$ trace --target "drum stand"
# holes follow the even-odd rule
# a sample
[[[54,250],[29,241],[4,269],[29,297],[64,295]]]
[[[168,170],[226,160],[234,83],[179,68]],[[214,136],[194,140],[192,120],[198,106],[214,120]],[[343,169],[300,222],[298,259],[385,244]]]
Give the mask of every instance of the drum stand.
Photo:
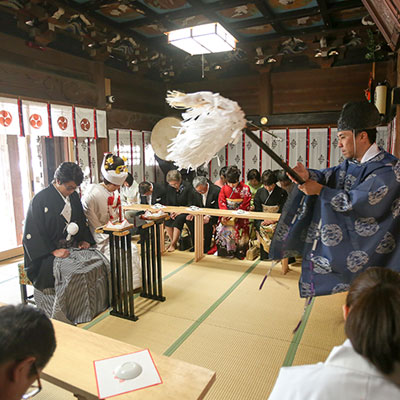
[[[122,229],[101,227],[101,230],[109,235],[111,273],[111,294],[112,292],[111,303],[112,309],[110,313],[111,315],[135,321],[139,319],[134,312],[134,295],[132,271],[131,235],[130,230],[134,225],[131,225]],[[95,231],[100,233],[100,230]]]
[[[142,275],[142,291],[140,295],[142,297],[164,302],[166,298],[163,296],[162,281],[162,276],[161,249],[163,237],[164,217],[154,219],[150,222],[141,226],[140,236],[141,240],[141,253]]]

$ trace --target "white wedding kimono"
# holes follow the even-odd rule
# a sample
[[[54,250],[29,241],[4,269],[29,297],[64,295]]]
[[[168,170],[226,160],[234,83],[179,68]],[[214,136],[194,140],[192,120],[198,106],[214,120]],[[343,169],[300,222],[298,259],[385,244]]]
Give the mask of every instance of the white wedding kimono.
[[[91,232],[96,242],[96,248],[101,252],[110,260],[109,235],[104,233],[96,233],[95,230],[99,227],[106,225],[110,220],[115,221],[119,219],[119,207],[112,206],[118,202],[112,200],[119,196],[118,191],[112,192],[108,191],[104,185],[100,183],[101,184],[91,184],[88,188],[82,199],[82,204],[89,226]],[[132,243],[132,262],[133,284],[134,289],[140,287],[141,287],[141,267],[139,254],[136,245]]]
[[[400,399],[400,388],[383,376],[372,364],[353,349],[351,342],[347,339],[341,346],[334,347],[325,362],[316,364],[281,368],[278,378],[271,394],[268,400],[335,400],[339,399],[352,400],[394,400]]]

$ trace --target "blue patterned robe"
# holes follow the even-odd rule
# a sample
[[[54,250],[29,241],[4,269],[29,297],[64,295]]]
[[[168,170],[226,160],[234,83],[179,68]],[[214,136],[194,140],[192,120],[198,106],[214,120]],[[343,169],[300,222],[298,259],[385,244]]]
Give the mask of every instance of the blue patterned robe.
[[[303,257],[301,278],[299,284],[301,297],[324,295],[347,291],[353,279],[367,268],[372,266],[387,267],[400,272],[400,245],[398,241],[400,235],[400,161],[392,155],[382,150],[375,157],[361,164],[352,160],[346,160],[338,166],[319,171],[309,170],[311,178],[326,186],[322,190],[319,196],[307,196],[296,188],[292,192],[287,201],[272,242],[270,252],[270,259],[279,259],[298,254]]]

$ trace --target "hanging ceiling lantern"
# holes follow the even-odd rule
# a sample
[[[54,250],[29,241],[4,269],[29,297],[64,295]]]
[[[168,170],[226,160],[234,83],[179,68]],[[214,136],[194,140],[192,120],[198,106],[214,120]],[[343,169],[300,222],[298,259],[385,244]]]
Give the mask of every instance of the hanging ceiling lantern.
[[[201,25],[193,27],[176,30],[167,33],[168,37],[168,43],[169,43],[183,50],[192,55],[215,53],[235,50],[237,41],[223,26],[218,23],[211,23],[209,24]]]

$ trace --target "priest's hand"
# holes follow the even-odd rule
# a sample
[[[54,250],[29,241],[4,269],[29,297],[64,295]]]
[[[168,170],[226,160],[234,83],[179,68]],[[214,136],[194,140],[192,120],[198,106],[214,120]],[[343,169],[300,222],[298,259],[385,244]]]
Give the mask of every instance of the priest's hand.
[[[307,195],[319,195],[323,187],[324,186],[314,180],[309,179],[303,184],[298,186],[299,191],[300,190]]]
[[[84,241],[80,242],[79,241],[78,247],[81,249],[88,249],[90,248],[90,244],[88,242]]]
[[[61,248],[53,251],[52,253],[55,257],[62,258],[67,258],[70,254],[69,250]]]
[[[305,181],[307,181],[309,178],[309,173],[308,171],[302,163],[298,162],[296,166],[292,169]],[[293,177],[288,174],[288,176],[294,183],[298,183],[297,182]]]

